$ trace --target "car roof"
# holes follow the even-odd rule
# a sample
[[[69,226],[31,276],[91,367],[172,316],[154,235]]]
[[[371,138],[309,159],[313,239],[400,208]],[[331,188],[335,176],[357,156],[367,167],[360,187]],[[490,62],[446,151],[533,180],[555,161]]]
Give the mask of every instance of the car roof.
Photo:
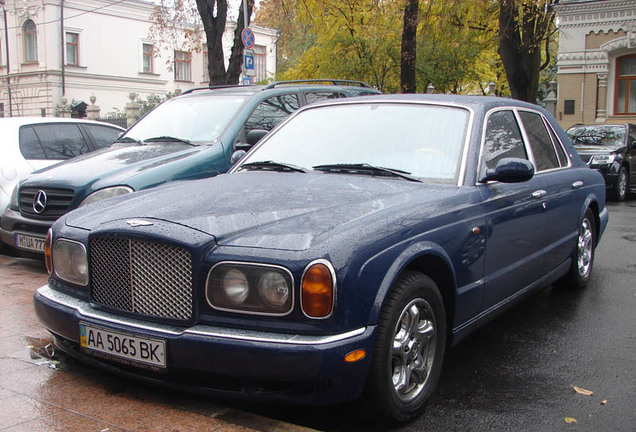
[[[43,117],[42,117],[11,117],[7,118],[0,118],[0,128],[9,127],[17,127],[25,125],[36,124],[59,123],[73,123],[92,124],[105,126],[109,126],[120,129],[123,131],[124,129],[118,126],[108,123],[84,119],[74,118]]]

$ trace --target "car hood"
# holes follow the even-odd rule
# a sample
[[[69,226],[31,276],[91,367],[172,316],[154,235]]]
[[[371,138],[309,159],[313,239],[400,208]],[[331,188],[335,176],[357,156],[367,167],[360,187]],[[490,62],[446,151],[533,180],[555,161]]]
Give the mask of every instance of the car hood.
[[[450,211],[448,206],[465,204],[460,195],[460,188],[453,185],[436,185],[411,182],[401,179],[385,179],[340,174],[243,172],[222,175],[209,179],[177,183],[110,200],[106,200],[68,213],[66,225],[89,230],[111,229],[123,220],[158,220],[192,228],[212,235],[220,245],[293,250],[304,250],[352,230],[363,231],[373,224],[398,225],[408,224],[409,219],[420,221],[428,215]],[[456,199],[445,199],[454,194]],[[365,236],[361,231],[356,236]]]
[[[125,180],[142,171],[180,159],[204,150],[208,146],[193,147],[183,143],[158,142],[141,145],[130,143],[117,143],[107,148],[71,159],[44,169],[35,172],[24,182],[22,186],[38,186],[44,184],[50,187],[81,187],[101,181],[108,181],[108,185],[125,184]]]

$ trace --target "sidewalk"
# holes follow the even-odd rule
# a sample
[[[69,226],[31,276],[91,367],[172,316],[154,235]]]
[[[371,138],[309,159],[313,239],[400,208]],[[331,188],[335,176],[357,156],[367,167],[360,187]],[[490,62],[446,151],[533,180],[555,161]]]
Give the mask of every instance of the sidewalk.
[[[52,339],[35,318],[32,305],[32,296],[35,290],[46,283],[47,275],[43,263],[0,255],[0,432],[45,432],[56,431],[65,432],[166,431],[173,432],[196,431],[230,432],[269,431],[306,432],[310,429],[266,418],[231,408],[216,405],[200,397],[151,388],[88,368],[71,359],[53,353]]]

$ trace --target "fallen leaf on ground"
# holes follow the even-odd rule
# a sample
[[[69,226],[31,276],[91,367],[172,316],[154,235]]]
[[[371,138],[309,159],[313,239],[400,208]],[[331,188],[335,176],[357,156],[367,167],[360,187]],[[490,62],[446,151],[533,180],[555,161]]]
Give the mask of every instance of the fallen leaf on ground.
[[[577,393],[583,395],[590,396],[594,395],[592,391],[577,387],[578,386],[572,386]]]
[[[577,424],[578,422],[575,418],[567,417],[564,419],[566,423],[573,424]]]
[[[607,400],[603,400],[599,403],[602,405],[606,405],[607,404]]]

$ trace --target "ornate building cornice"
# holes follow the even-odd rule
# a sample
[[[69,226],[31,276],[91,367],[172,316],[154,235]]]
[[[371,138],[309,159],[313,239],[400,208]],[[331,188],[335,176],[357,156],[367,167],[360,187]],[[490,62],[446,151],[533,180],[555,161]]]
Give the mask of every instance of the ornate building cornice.
[[[556,5],[555,8],[558,18],[559,28],[565,28],[582,27],[589,28],[589,31],[599,32],[602,31],[606,32],[622,30],[627,31],[636,31],[636,0],[608,1],[602,1],[572,2],[566,2]]]

